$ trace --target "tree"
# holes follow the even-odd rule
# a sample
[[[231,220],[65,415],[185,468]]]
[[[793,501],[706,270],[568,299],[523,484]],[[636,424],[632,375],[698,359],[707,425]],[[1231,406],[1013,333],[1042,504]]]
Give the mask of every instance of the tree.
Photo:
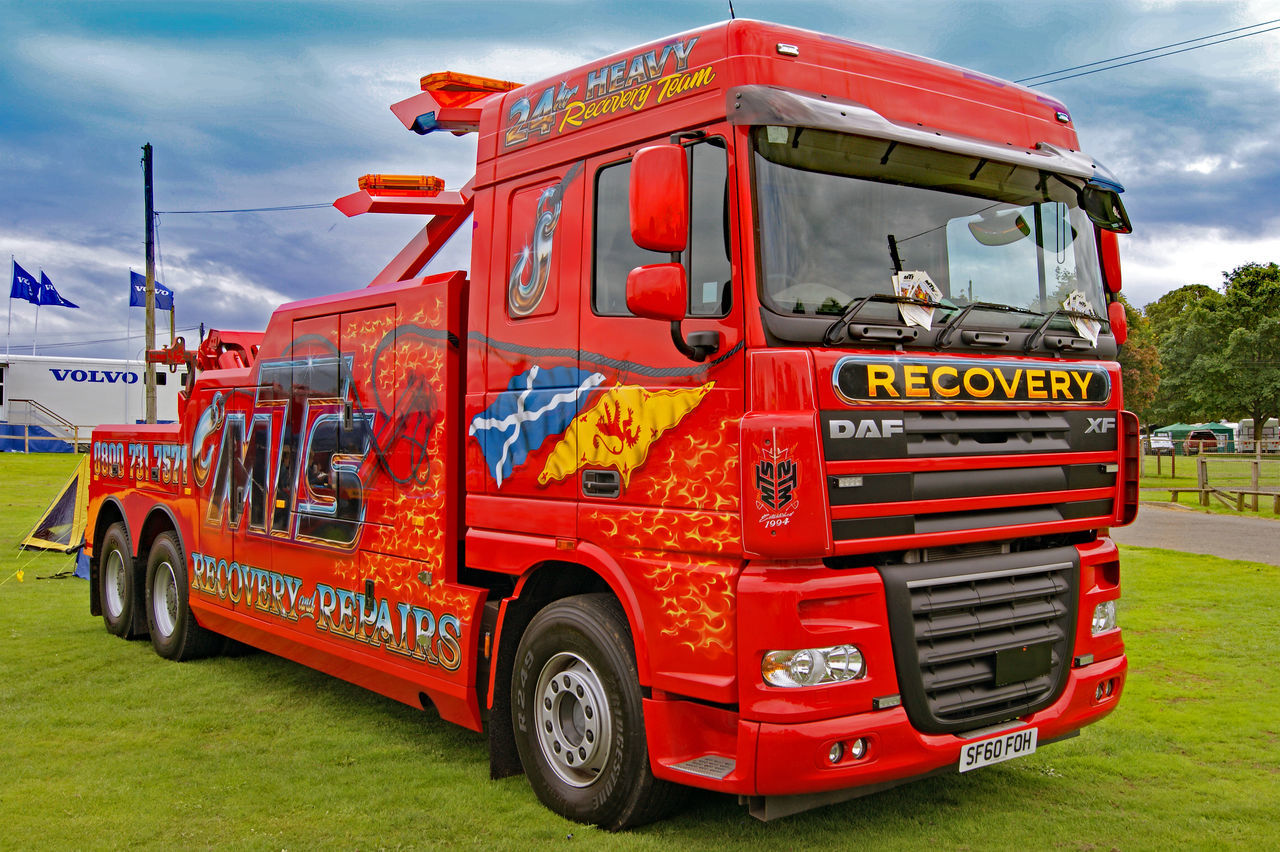
[[[1143,312],[1149,321],[1153,332],[1158,339],[1180,324],[1188,313],[1196,306],[1218,300],[1222,297],[1211,288],[1202,284],[1193,284],[1180,287],[1165,294],[1158,300],[1145,306]]]
[[[1268,419],[1280,415],[1280,265],[1250,263],[1224,274],[1224,293],[1209,297],[1198,291],[1195,298],[1186,299],[1179,310],[1164,315],[1172,318],[1160,337],[1160,353],[1165,369],[1158,395],[1158,412],[1184,420],[1204,420],[1252,418],[1258,435]]]
[[[1125,311],[1129,337],[1117,357],[1121,367],[1125,407],[1137,414],[1140,422],[1150,423],[1155,411],[1154,405],[1160,380],[1161,364],[1155,333],[1149,320],[1120,294],[1119,299]]]

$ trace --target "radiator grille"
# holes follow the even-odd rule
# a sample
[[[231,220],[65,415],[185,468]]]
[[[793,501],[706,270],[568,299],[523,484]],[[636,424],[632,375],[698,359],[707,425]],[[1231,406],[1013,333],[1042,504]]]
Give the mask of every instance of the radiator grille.
[[[824,454],[828,464],[827,497],[833,511],[832,534],[835,542],[852,542],[935,533],[954,533],[1041,524],[1053,524],[1113,516],[1117,465],[1097,455],[1117,452],[1115,417],[1094,411],[881,411],[854,421],[848,412],[823,411]],[[910,470],[865,469],[859,461],[914,459]],[[948,464],[922,469],[919,459],[949,459]],[[1017,465],[993,463],[999,456],[1021,456]],[[873,515],[858,507],[880,505]],[[870,437],[857,438],[860,429]]]
[[[917,727],[932,732],[965,730],[1031,713],[1055,701],[1064,683],[1074,635],[1078,566],[1073,547],[1046,551],[881,567],[890,601],[890,618],[904,704]]]

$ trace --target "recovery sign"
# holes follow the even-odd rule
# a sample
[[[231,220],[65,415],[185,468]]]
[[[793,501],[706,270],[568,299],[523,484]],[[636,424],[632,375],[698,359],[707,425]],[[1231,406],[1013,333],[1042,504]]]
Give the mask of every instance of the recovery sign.
[[[834,389],[843,400],[850,403],[892,403],[896,405],[916,403],[982,403],[1105,404],[1110,398],[1110,377],[1104,366],[1083,364],[1046,365],[1042,362],[989,359],[948,359],[860,356],[850,355],[838,360],[832,375]]]

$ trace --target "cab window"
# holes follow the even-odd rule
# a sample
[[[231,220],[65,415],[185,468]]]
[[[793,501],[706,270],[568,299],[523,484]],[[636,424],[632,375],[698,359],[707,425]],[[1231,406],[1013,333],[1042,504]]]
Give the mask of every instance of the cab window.
[[[731,302],[731,276],[727,154],[724,139],[712,138],[687,147],[690,166],[690,230],[688,246],[681,256],[689,284],[688,317],[718,317],[727,315]],[[634,267],[650,264],[671,262],[668,254],[640,249],[632,240],[630,234],[628,192],[630,175],[630,161],[604,166],[597,174],[595,190],[592,306],[595,314],[607,316],[630,316],[626,303],[626,277]]]

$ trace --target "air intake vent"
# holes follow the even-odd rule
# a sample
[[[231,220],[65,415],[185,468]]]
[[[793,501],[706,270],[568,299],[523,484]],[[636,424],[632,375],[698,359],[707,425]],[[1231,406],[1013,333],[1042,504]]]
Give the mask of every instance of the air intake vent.
[[[919,730],[936,733],[960,731],[1021,716],[1052,704],[1062,689],[1073,644],[1078,592],[1078,560],[1075,548],[1066,547],[1040,551],[884,566],[879,569],[886,585],[899,683],[909,717]]]

